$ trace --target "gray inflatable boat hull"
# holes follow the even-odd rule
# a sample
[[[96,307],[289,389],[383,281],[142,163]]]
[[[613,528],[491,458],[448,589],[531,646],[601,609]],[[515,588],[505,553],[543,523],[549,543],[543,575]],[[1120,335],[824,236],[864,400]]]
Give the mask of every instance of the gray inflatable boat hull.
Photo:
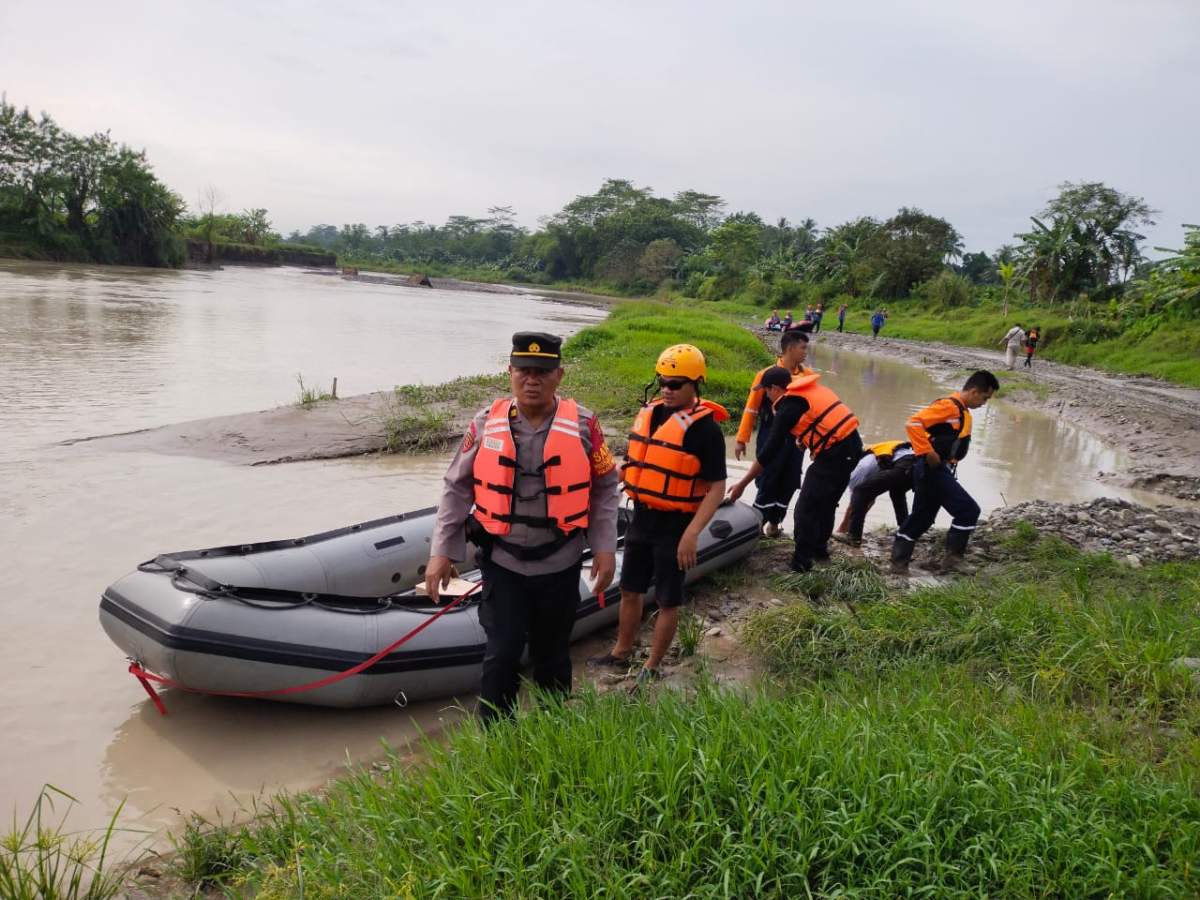
[[[427,509],[293,540],[166,554],[109,586],[100,600],[100,623],[115,645],[144,668],[194,690],[222,692],[265,691],[308,683],[350,668],[377,653],[438,611],[411,590],[423,579],[435,509]],[[447,696],[477,691],[486,637],[478,621],[478,602],[473,596],[362,674],[316,690],[273,698],[287,702],[340,707],[359,707]],[[687,574],[690,582],[748,555],[759,535],[761,518],[753,508],[741,503],[721,506],[699,543],[699,564]],[[617,621],[622,550],[617,552],[618,575],[602,609],[588,590],[591,561],[585,561],[573,641]],[[344,605],[326,600],[331,597],[388,599]],[[303,592],[306,598],[279,599],[273,591]],[[218,585],[237,585],[240,591],[225,596]],[[479,580],[478,572],[464,574],[468,580]]]

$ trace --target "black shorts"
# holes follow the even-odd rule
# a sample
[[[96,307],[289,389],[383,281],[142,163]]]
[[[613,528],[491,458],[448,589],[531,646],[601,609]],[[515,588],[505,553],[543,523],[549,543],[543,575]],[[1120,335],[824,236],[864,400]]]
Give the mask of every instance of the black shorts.
[[[645,594],[653,582],[655,589],[655,600],[660,608],[672,608],[680,606],[684,601],[684,572],[679,568],[677,560],[677,544],[660,541],[656,542],[632,540],[627,536],[625,541],[620,580],[620,588],[633,593]]]

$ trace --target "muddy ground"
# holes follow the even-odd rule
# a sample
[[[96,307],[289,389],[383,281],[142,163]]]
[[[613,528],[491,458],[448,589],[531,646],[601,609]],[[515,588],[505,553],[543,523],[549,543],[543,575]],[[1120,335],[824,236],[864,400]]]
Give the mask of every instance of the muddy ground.
[[[1016,376],[1004,392],[1024,405],[1058,415],[1125,449],[1137,461],[1126,471],[1101,474],[1115,483],[1163,493],[1185,500],[1200,500],[1200,391],[1149,378],[1118,375],[1035,359],[1031,369],[1016,368]],[[873,340],[869,335],[823,331],[814,339],[830,346],[900,361],[924,369],[948,389],[958,389],[968,370],[984,368],[999,372],[1005,368],[1003,352],[881,337]],[[778,336],[763,334],[765,339],[776,341]]]

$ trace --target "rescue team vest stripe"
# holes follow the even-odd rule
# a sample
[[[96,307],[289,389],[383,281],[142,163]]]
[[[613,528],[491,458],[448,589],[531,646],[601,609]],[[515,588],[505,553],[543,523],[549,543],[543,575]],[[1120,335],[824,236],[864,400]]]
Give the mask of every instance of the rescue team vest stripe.
[[[643,488],[636,488],[634,498],[639,501],[642,496],[685,502],[690,502],[694,501],[697,509],[704,495],[689,495],[675,494],[659,491],[655,491]],[[652,506],[648,502],[646,506]]]
[[[693,476],[689,474],[683,474],[675,470],[669,469],[655,464],[629,460],[626,465],[659,473],[674,478],[681,480],[687,480],[692,478]]]
[[[580,430],[578,404],[572,399],[560,399],[547,431],[541,463],[534,472],[519,472],[524,477],[542,477],[546,509],[545,517],[514,513],[515,483],[518,472],[516,445],[512,430],[512,413],[516,404],[512,398],[501,398],[493,403],[485,420],[484,434],[488,439],[480,442],[473,468],[475,514],[481,525],[491,534],[501,536],[510,534],[512,524],[525,524],[533,527],[552,528],[564,534],[579,528],[586,528],[590,502],[591,464]]]

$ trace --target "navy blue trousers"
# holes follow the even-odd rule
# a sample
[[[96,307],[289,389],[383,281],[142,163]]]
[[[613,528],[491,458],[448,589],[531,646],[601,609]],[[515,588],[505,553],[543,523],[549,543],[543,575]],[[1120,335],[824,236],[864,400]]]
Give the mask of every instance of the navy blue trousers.
[[[943,464],[931,469],[922,458],[917,460],[913,469],[914,497],[912,511],[897,531],[892,550],[892,560],[907,561],[912,557],[916,541],[932,526],[939,511],[944,508],[953,518],[946,539],[946,552],[963,554],[980,515],[980,507],[959,483],[948,466]]]
[[[825,449],[810,462],[801,487],[794,513],[794,536],[795,546],[791,567],[794,571],[808,571],[815,560],[829,558],[828,541],[833,531],[836,509],[849,481],[851,473],[862,456],[863,445],[859,432],[855,431],[838,443]]]

